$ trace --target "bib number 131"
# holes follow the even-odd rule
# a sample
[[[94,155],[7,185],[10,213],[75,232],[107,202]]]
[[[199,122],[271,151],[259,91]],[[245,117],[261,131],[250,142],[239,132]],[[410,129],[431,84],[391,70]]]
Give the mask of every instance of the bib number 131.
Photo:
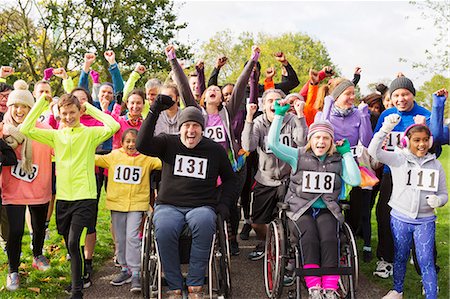
[[[206,177],[206,173],[208,160],[207,159],[188,156],[180,155],[176,155],[175,160],[174,171],[174,175],[181,176],[196,178],[205,179]]]
[[[321,172],[314,172],[304,171],[303,173],[302,192],[311,193],[331,193],[333,192],[335,177],[335,173]]]

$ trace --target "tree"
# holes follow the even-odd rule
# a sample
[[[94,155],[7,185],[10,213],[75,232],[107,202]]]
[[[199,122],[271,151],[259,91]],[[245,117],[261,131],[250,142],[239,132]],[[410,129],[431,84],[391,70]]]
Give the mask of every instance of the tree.
[[[205,60],[206,70],[207,77],[215,63],[218,56],[223,55],[228,56],[228,63],[222,68],[219,79],[223,82],[235,82],[240,74],[244,64],[249,58],[251,51],[251,46],[255,44],[259,45],[261,49],[261,55],[259,60],[262,66],[261,73],[261,80],[264,80],[264,70],[268,67],[274,66],[277,70],[277,74],[274,80],[281,81],[281,70],[280,65],[273,56],[276,52],[284,52],[289,62],[294,68],[302,84],[308,80],[308,74],[310,67],[319,70],[328,65],[336,69],[329,56],[328,52],[325,47],[321,42],[301,33],[287,33],[280,36],[273,36],[259,32],[256,37],[250,33],[242,33],[237,39],[233,38],[232,32],[228,30],[216,33],[211,39],[202,46],[202,53],[201,58]],[[297,91],[301,86],[296,88]]]
[[[450,7],[448,1],[432,1],[429,0],[425,1],[410,1],[411,4],[416,6],[421,12],[421,17],[425,19],[431,19],[433,22],[433,29],[436,33],[436,37],[433,43],[429,48],[425,50],[425,61],[413,62],[412,63],[413,68],[418,68],[423,70],[423,73],[444,74],[449,71],[449,52],[450,46],[449,39]],[[400,57],[400,61],[408,62],[408,60]],[[424,28],[418,27],[417,30],[420,30]]]
[[[431,111],[432,101],[432,94],[436,91],[443,88],[450,90],[450,78],[445,77],[441,75],[434,75],[431,80],[424,83],[416,93],[415,100],[420,104]],[[450,101],[447,99],[444,112],[444,118],[450,118]]]

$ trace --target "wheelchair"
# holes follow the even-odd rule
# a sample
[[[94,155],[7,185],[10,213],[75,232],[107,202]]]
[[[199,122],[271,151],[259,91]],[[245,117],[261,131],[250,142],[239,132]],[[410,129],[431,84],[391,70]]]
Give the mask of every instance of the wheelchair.
[[[232,298],[232,292],[230,270],[230,253],[226,221],[222,220],[221,216],[218,213],[217,217],[216,232],[213,237],[208,266],[208,272],[206,278],[208,286],[209,298],[227,299]],[[159,254],[152,221],[152,213],[148,213],[144,224],[141,254],[141,274],[142,294],[145,299],[153,298],[162,299],[162,288],[165,283],[162,273],[162,267]],[[188,264],[189,260],[191,243],[191,232],[186,224],[179,238],[179,251],[181,264]]]
[[[289,220],[285,213],[289,210],[289,204],[285,203],[278,203],[279,212],[279,216],[270,223],[268,227],[265,246],[266,252],[264,259],[264,270],[265,290],[268,298],[275,299],[281,298],[283,289],[284,276],[289,260],[295,260],[295,290],[289,290],[288,298],[301,299],[301,289],[304,284],[301,278],[305,276],[340,275],[338,292],[341,298],[351,299],[355,299],[355,291],[358,285],[358,271],[359,273],[357,250],[356,242],[350,226],[344,222],[340,229],[339,233],[338,246],[340,261],[337,268],[302,269],[302,261],[301,250],[297,244],[292,246],[290,242],[288,222]],[[342,210],[348,209],[348,205],[341,204]]]

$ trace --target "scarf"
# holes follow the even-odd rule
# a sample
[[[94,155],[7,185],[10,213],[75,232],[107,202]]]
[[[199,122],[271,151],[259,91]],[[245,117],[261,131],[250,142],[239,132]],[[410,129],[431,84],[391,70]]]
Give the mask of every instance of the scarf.
[[[352,113],[354,109],[354,106],[350,107],[352,108],[344,109],[340,108],[335,105],[333,105],[332,109],[332,113],[339,116],[344,117],[345,117]]]
[[[21,169],[28,174],[32,173],[32,141],[25,136],[20,130],[21,125],[14,121],[14,119],[12,118],[10,110],[8,109],[4,116],[4,124],[3,128],[5,137],[4,138],[5,141],[11,148],[15,149],[22,144],[21,157],[22,155],[22,162]]]

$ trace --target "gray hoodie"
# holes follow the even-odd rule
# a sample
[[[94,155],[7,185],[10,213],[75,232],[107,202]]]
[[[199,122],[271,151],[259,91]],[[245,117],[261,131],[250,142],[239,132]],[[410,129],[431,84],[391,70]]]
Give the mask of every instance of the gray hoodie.
[[[380,130],[374,136],[368,148],[369,154],[380,162],[389,166],[392,173],[393,188],[390,200],[388,204],[394,209],[402,214],[414,219],[428,217],[434,215],[434,209],[429,206],[426,199],[427,195],[435,195],[441,198],[441,206],[445,205],[448,200],[448,195],[446,183],[446,176],[443,167],[434,154],[427,153],[424,157],[420,158],[412,154],[409,149],[405,149],[395,148],[394,152],[389,152],[382,149],[382,144],[387,134]]]
[[[264,113],[254,119],[253,123],[245,122],[241,140],[243,149],[247,151],[252,151],[256,150],[259,156],[258,169],[254,179],[263,185],[274,187],[281,185],[281,183],[289,178],[291,168],[289,164],[278,159],[268,147],[267,139],[271,123]],[[280,136],[280,142],[291,147],[301,147],[305,145],[308,129],[304,118],[299,119],[296,115],[290,114],[286,114],[283,120]]]

